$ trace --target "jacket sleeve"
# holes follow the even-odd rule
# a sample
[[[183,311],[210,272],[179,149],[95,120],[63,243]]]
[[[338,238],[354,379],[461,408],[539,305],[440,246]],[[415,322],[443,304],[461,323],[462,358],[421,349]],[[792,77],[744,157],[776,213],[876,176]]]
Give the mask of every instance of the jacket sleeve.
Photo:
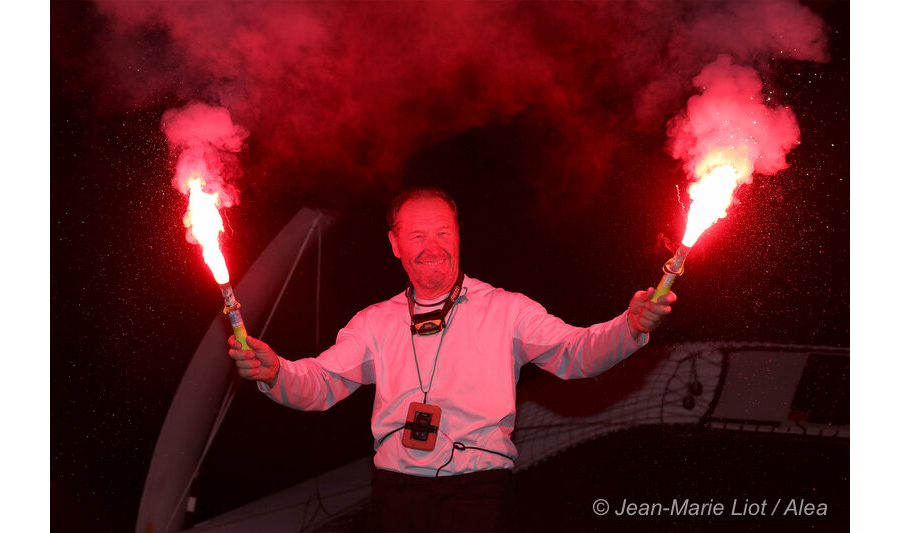
[[[360,312],[338,334],[336,343],[317,357],[313,358],[304,358],[293,361],[280,358],[281,366],[274,386],[270,388],[262,381],[257,384],[259,390],[278,403],[295,409],[319,411],[328,409],[341,400],[347,397],[362,385],[374,383],[374,374],[372,364],[372,352],[365,341],[365,316]]]
[[[618,363],[649,342],[649,334],[643,333],[635,341],[627,323],[627,311],[607,322],[595,324],[586,328],[572,326],[547,312],[543,306],[523,296],[526,300],[517,317],[514,336],[514,351],[521,365],[531,362],[539,367],[564,379],[580,378],[596,376]]]

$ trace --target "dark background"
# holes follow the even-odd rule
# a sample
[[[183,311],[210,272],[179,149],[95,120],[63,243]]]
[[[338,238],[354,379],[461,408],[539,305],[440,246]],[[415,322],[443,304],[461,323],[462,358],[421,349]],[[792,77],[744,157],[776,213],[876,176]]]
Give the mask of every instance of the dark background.
[[[104,80],[87,77],[79,64],[58,59],[62,47],[66,56],[86,55],[98,47],[105,23],[91,3],[54,2],[51,7],[51,409],[51,528],[62,531],[132,530],[153,447],[170,402],[199,339],[221,308],[221,298],[196,248],[184,240],[181,222],[185,200],[170,184],[171,168],[159,120],[164,110],[185,103],[175,94],[138,105],[101,107]],[[655,284],[670,253],[658,240],[660,232],[675,240],[683,227],[676,190],[686,182],[680,164],[666,155],[664,126],[652,131],[624,130],[602,178],[587,195],[560,185],[546,191],[534,176],[561,146],[554,124],[537,109],[526,109],[501,121],[474,126],[416,148],[390,186],[342,191],[323,186],[294,197],[282,179],[269,188],[257,185],[244,190],[241,205],[229,210],[224,249],[234,279],[238,281],[257,255],[296,210],[306,205],[324,210],[338,220],[324,236],[320,344],[295,332],[307,317],[285,314],[268,339],[281,353],[297,356],[324,348],[355,311],[401,291],[405,276],[387,244],[383,210],[399,185],[434,184],[447,188],[460,205],[462,266],[467,274],[507,289],[524,292],[573,325],[587,325],[621,313],[634,291]],[[803,142],[788,155],[790,168],[738,190],[738,204],[700,239],[674,289],[680,298],[674,314],[653,337],[652,343],[734,340],[849,347],[849,3],[808,3],[829,25],[831,60],[824,64],[785,60],[772,62],[765,81],[797,115]],[[275,439],[244,450],[247,454],[290,453],[313,455],[268,487],[246,487],[240,495],[216,482],[228,472],[201,474],[201,494],[210,494],[207,513],[238,504],[372,452],[368,424],[372,392],[363,390],[327,414],[284,412],[244,385],[233,408],[309,436],[300,452]],[[269,168],[262,149],[251,145],[241,159],[247,174],[292,172],[286,168]],[[337,438],[328,428],[337,419],[350,420],[346,435]],[[219,468],[228,461],[225,450],[212,450],[210,462]],[[243,431],[226,420],[220,440]],[[615,114],[615,100],[604,103]]]

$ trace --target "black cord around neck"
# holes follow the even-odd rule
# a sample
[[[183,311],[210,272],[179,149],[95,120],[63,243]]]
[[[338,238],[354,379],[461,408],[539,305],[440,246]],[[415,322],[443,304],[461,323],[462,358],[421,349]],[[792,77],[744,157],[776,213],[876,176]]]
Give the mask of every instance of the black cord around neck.
[[[421,307],[434,307],[442,305],[446,303],[446,302],[449,297],[435,303],[427,304],[419,302],[413,295],[413,302],[417,305]]]

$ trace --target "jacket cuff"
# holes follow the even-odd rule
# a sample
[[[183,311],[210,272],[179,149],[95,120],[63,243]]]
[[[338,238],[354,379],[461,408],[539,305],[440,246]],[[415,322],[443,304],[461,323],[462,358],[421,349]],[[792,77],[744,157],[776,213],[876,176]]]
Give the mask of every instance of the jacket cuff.
[[[633,350],[636,350],[648,344],[649,340],[649,332],[641,332],[636,340],[632,334],[632,330],[628,322],[628,309],[616,318],[622,321],[622,327],[624,327],[626,338],[626,345]]]
[[[286,361],[286,360],[278,356],[279,360],[279,367],[275,382],[273,387],[269,387],[264,381],[257,381],[257,387],[259,391],[269,396],[273,395],[272,391],[277,389],[280,385],[283,378],[283,371]]]

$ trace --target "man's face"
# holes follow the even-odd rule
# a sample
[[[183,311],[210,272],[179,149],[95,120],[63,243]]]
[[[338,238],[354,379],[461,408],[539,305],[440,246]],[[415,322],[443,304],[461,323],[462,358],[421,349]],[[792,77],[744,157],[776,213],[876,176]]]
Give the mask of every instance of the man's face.
[[[414,286],[418,298],[425,299],[435,298],[450,291],[458,274],[459,237],[457,221],[451,208],[444,200],[434,197],[407,200],[398,212],[396,220],[396,231],[389,231],[389,238],[395,256],[400,259],[402,264]]]

